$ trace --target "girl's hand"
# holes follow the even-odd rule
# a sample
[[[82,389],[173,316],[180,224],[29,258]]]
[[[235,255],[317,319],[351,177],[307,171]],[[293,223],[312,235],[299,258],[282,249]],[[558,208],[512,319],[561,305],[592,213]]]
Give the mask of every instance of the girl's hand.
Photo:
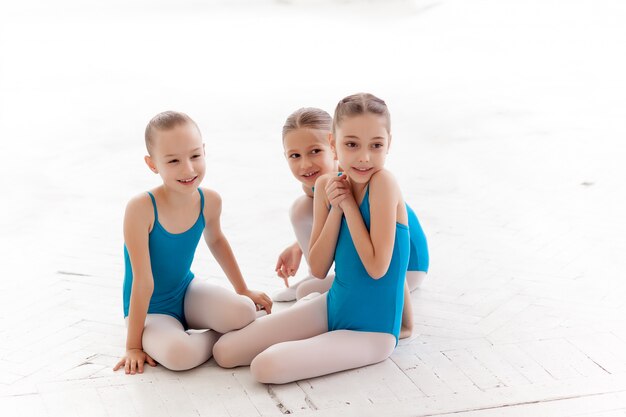
[[[113,370],[116,371],[122,367],[125,369],[125,373],[133,375],[137,373],[143,373],[144,362],[147,362],[150,366],[155,367],[156,363],[150,356],[141,349],[128,349],[125,356],[117,363]]]
[[[275,270],[278,276],[283,279],[286,287],[289,287],[288,278],[294,276],[298,270],[302,256],[302,251],[297,243],[296,243],[286,248],[279,256]]]
[[[253,301],[256,307],[257,311],[262,310],[260,309],[266,310],[267,314],[271,314],[271,310],[273,303],[269,296],[262,292],[253,290],[246,290],[246,292],[240,294],[246,296]]]
[[[342,210],[341,203],[349,196],[351,196],[351,190],[349,182],[346,174],[342,173],[341,176],[334,177],[329,180],[326,185],[325,189],[328,200],[332,207],[336,209]]]
[[[357,206],[357,204],[353,194],[352,194],[350,182],[346,175],[347,174],[342,174],[342,180],[347,191],[344,195],[342,199],[339,203],[340,210],[344,210],[349,206],[347,205],[352,205]]]

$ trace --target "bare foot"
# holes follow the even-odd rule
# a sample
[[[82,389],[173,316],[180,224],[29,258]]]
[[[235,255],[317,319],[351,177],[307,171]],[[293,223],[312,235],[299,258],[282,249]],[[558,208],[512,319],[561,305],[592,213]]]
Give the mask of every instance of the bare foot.
[[[413,329],[402,325],[399,336],[399,339],[405,339],[410,337],[413,333]]]

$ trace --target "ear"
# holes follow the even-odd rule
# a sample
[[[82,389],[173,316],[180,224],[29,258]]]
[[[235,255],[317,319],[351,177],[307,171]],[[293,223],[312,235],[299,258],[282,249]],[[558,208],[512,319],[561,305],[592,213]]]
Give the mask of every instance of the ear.
[[[157,170],[156,166],[149,155],[146,155],[144,158],[145,163],[146,163],[150,170],[154,172],[156,174],[158,174],[158,170]]]
[[[328,134],[328,139],[330,144],[331,150],[333,154],[334,158],[334,160],[337,160],[336,145],[336,140],[332,132]]]
[[[387,153],[388,153],[391,146],[392,139],[392,135],[390,133],[389,135],[388,142],[388,146]]]

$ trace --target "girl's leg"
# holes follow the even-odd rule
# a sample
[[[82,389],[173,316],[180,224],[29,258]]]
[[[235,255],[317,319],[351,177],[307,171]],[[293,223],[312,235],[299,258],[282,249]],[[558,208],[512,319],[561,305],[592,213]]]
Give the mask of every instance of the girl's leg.
[[[393,335],[385,333],[363,332],[344,330],[337,330],[303,340],[285,342],[273,345],[261,353],[252,361],[251,371],[256,380],[263,383],[282,384],[299,380],[311,378],[336,372],[368,365],[382,361],[389,357],[394,349],[396,340]]]
[[[247,297],[239,295],[229,290],[200,279],[194,278],[190,284],[185,295],[184,306],[185,318],[189,327],[193,329],[211,329],[223,333],[242,328],[256,319],[256,308],[252,300]]]
[[[220,335],[214,331],[210,330],[200,333],[187,333],[181,323],[173,317],[165,314],[148,314],[142,338],[143,350],[161,365],[171,370],[178,371],[191,369],[207,361],[211,356],[213,346],[218,339]]]
[[[292,283],[291,282],[289,287],[282,288],[273,292],[271,296],[272,300],[278,302],[287,302],[295,300],[298,298],[297,296],[299,288],[304,284],[317,280],[316,278],[310,275],[308,275],[299,281]]]
[[[334,274],[331,274],[322,280],[318,279],[302,281],[297,288],[296,293],[296,299],[299,299],[313,292],[323,293],[329,290],[334,280]],[[420,271],[407,271],[406,276],[406,281],[411,292],[420,287],[426,276],[426,272]],[[408,299],[405,296],[405,305]]]
[[[216,362],[221,366],[227,368],[248,365],[258,354],[274,344],[287,341],[305,339],[324,333],[328,330],[326,296],[322,295],[306,302],[302,302],[287,309],[259,318],[243,329],[224,334],[215,345],[213,351]]]
[[[408,287],[411,292],[420,287],[425,278],[427,273],[423,271],[407,271],[406,278],[406,282],[408,283]]]
[[[321,295],[323,295],[317,292],[312,292],[306,296],[299,299],[292,305],[294,306],[299,305],[303,303],[307,302]],[[324,293],[324,297],[328,296],[326,295],[328,294]]]
[[[412,335],[414,323],[411,295],[409,290],[408,279],[405,281],[404,296],[404,304],[402,314],[402,320],[399,338],[404,339],[409,337]],[[410,270],[407,274],[407,279],[410,272]]]
[[[414,290],[420,286],[427,273],[420,271],[407,271],[404,292],[404,306],[402,316],[402,323],[399,338],[402,339],[410,337],[413,331],[414,321],[412,307],[412,301],[410,295],[410,291]],[[334,280],[334,274],[327,276],[324,280],[317,279],[301,283],[297,289],[296,294],[297,301],[308,295],[315,292],[322,293],[328,291]]]
[[[334,274],[329,274],[325,279],[319,279],[315,278],[310,280],[304,281],[299,284],[296,290],[296,299],[299,300],[304,297],[310,294],[315,292],[320,293],[324,293],[328,291],[332,285],[334,278]]]
[[[420,271],[407,271],[406,275],[404,295],[404,306],[402,314],[402,323],[399,338],[404,339],[410,337],[413,332],[414,321],[412,307],[412,301],[410,295],[411,292],[420,287],[423,281],[426,276],[426,272]]]
[[[308,259],[309,243],[311,235],[313,216],[313,199],[306,196],[301,196],[291,206],[289,214],[296,239],[303,253],[304,257],[308,265]],[[272,294],[273,301],[292,301],[296,299],[296,292],[300,285],[316,280],[314,276],[309,275],[287,288],[280,289]]]

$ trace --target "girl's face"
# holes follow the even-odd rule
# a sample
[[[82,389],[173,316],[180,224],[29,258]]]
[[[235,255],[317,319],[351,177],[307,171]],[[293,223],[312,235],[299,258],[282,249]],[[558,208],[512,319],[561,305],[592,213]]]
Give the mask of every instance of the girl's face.
[[[367,183],[375,172],[383,169],[391,140],[391,136],[387,130],[385,120],[382,116],[368,113],[345,118],[336,128],[335,135],[331,142],[333,149],[336,153],[339,163],[352,182]]]
[[[152,171],[159,174],[162,178],[164,185],[168,188],[180,192],[195,192],[204,177],[206,169],[204,147],[201,136],[197,129],[191,123],[185,123],[168,130],[156,131],[154,137],[151,155],[145,157],[146,162]]]
[[[317,178],[324,174],[336,171],[336,165],[332,151],[329,143],[327,131],[307,128],[302,128],[293,130],[286,134],[283,140],[285,155],[291,171],[295,178],[307,187],[313,187]]]

